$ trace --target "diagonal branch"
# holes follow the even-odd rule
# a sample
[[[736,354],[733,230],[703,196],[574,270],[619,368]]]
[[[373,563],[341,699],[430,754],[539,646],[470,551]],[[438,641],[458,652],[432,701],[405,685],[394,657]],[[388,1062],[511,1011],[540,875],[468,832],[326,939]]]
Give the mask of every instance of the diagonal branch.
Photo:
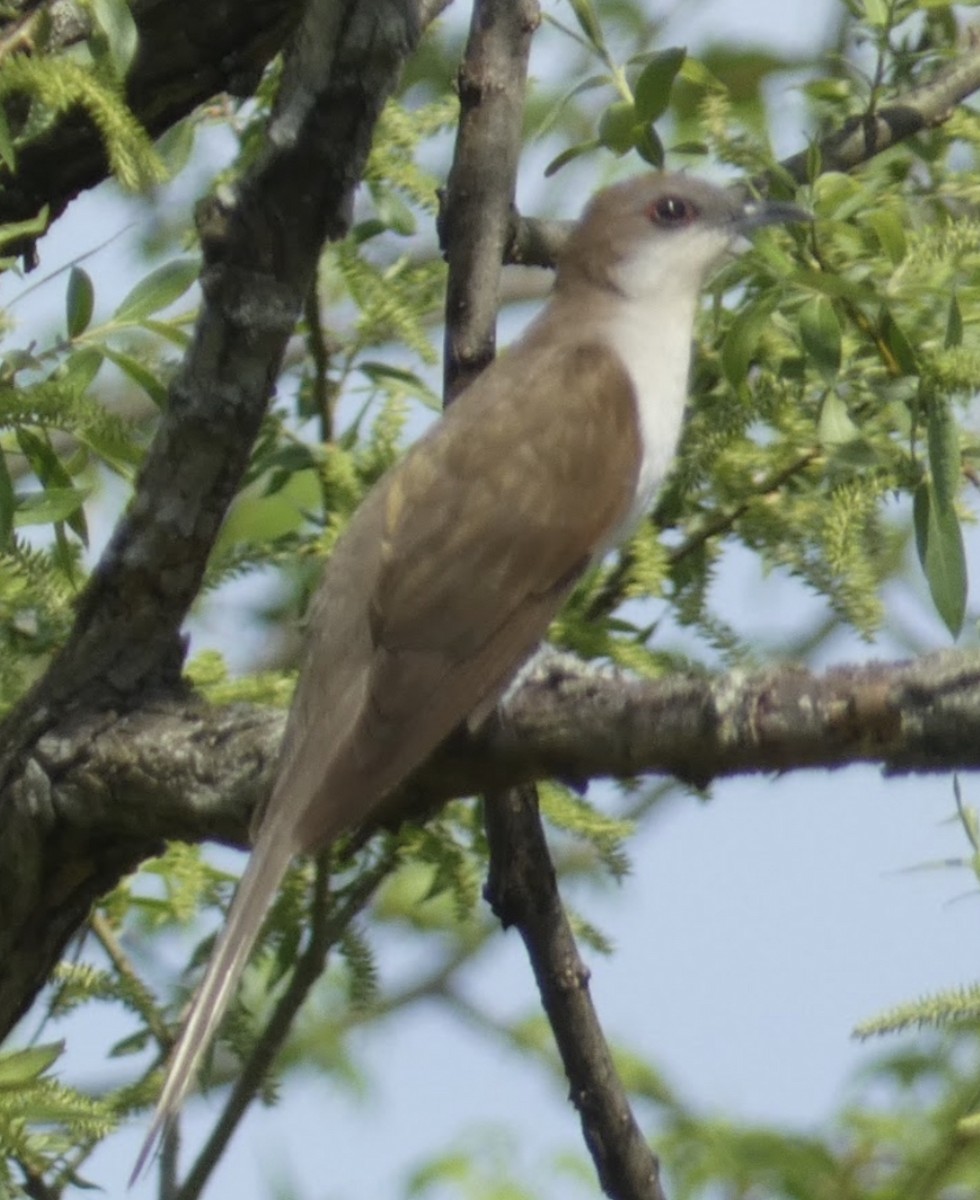
[[[570,1086],[570,1098],[580,1115],[585,1142],[595,1164],[603,1192],[614,1200],[665,1200],[659,1181],[659,1166],[637,1124],[605,1038],[588,988],[589,972],[580,955],[561,900],[539,813],[536,788],[526,786],[488,795],[486,802],[486,824],[492,866],[485,896],[504,927],[515,925],[524,942]]]
[[[139,121],[154,137],[191,113],[197,106],[220,93],[249,94],[270,60],[283,46],[302,15],[303,0],[213,0],[203,5],[192,0],[132,0],[131,10],[140,38],[139,50],[126,82],[126,99]],[[109,173],[101,135],[86,115],[74,109],[19,150],[16,177],[0,174],[0,223],[20,221],[35,216],[46,204],[55,218],[79,192],[104,180]],[[45,54],[71,54],[91,33],[91,13],[81,3],[38,4],[24,0],[15,0],[3,7],[17,14],[0,25],[0,41],[5,49],[30,50],[38,39]]]
[[[232,1135],[261,1087],[288,1035],[296,1016],[324,970],[329,952],[392,869],[394,854],[386,855],[356,881],[341,902],[333,903],[329,894],[331,855],[325,852],[318,858],[310,900],[310,927],[307,942],[297,959],[287,987],[274,1009],[250,1057],[233,1085],[224,1109],[186,1179],[175,1193],[175,1200],[197,1200],[222,1156]]]
[[[353,190],[360,177],[379,112],[419,34],[414,0],[311,0],[286,58],[282,83],[263,152],[224,206],[215,202],[199,221],[206,262],[201,281],[204,299],[191,345],[170,390],[169,404],[142,469],[134,497],[84,591],[70,638],[41,682],[6,723],[6,764],[68,708],[125,706],[148,687],[178,684],[183,647],[178,630],[198,590],[212,543],[240,481],[325,239],[342,235],[348,226]]]
[[[820,171],[850,171],[900,142],[946,122],[960,104],[980,90],[980,37],[974,37],[953,62],[940,69],[930,81],[898,96],[890,103],[872,113],[853,116],[840,128],[821,139],[814,148]],[[514,216],[505,261],[532,266],[549,267],[553,265],[572,224],[567,221]],[[808,180],[814,153],[806,149],[783,160],[778,169],[802,184]],[[757,180],[761,189],[766,190],[767,180]]]
[[[206,264],[202,277],[203,303],[193,340],[171,389],[168,406],[137,482],[135,495],[83,593],[71,637],[40,682],[4,722],[0,734],[0,810],[6,848],[16,855],[8,881],[27,883],[27,893],[5,892],[0,907],[6,946],[4,969],[39,988],[50,965],[37,956],[36,937],[50,948],[64,944],[97,897],[157,844],[140,832],[107,845],[82,836],[84,868],[70,879],[52,880],[48,872],[57,871],[40,776],[24,763],[37,737],[73,712],[104,711],[100,724],[111,728],[115,711],[145,704],[154,687],[178,687],[182,651],[179,627],[198,590],[213,539],[237,489],[325,238],[343,234],[380,110],[419,34],[415,0],[310,0],[284,66],[282,86],[262,153],[224,207],[212,206],[201,228]],[[39,904],[32,915],[22,906],[28,894]]]

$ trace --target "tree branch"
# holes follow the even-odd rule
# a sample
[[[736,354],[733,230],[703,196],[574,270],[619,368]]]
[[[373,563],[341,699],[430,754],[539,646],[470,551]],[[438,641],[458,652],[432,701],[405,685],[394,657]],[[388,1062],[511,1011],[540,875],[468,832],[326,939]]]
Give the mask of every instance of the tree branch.
[[[317,860],[315,877],[310,897],[310,926],[307,942],[297,959],[285,991],[279,1000],[241,1073],[236,1080],[221,1114],[185,1181],[175,1192],[175,1200],[197,1200],[222,1156],[233,1133],[261,1087],[292,1027],[295,1018],[325,968],[328,955],[356,914],[362,911],[379,885],[392,869],[392,856],[386,856],[360,877],[339,903],[330,903],[330,853],[325,853]]]
[[[310,0],[288,54],[265,148],[226,206],[212,206],[201,223],[206,265],[201,279],[204,298],[193,340],[170,390],[170,400],[137,482],[135,495],[81,597],[73,632],[42,679],[0,727],[0,808],[5,848],[20,852],[5,882],[21,879],[28,887],[24,896],[6,892],[0,900],[0,922],[12,977],[34,979],[0,1018],[4,1030],[40,986],[54,958],[42,962],[31,942],[38,936],[49,950],[62,945],[83,920],[92,901],[156,846],[139,829],[110,845],[92,841],[80,828],[59,828],[47,803],[48,780],[27,759],[36,738],[71,713],[103,712],[99,722],[111,727],[115,710],[146,703],[154,688],[179,690],[181,623],[198,589],[215,535],[239,483],[325,238],[343,234],[380,110],[419,34],[415,0]],[[56,864],[68,857],[76,862],[76,872],[61,876]],[[33,914],[23,906],[27,894],[37,906]]]
[[[840,128],[819,141],[814,148],[820,171],[850,171],[896,144],[948,120],[958,105],[980,89],[980,38],[973,36],[958,58],[938,71],[932,80],[899,96],[891,103],[872,113],[853,116]],[[573,222],[520,217],[514,214],[504,261],[548,268],[554,264]],[[809,149],[790,156],[780,164],[780,170],[801,184],[808,180],[813,153]],[[762,191],[767,190],[769,180],[756,180]]]
[[[170,390],[170,401],[137,481],[135,496],[83,592],[71,636],[39,684],[5,724],[4,766],[9,767],[35,736],[69,708],[124,706],[152,686],[178,686],[183,650],[179,628],[199,588],[207,558],[225,512],[238,487],[325,238],[343,235],[379,111],[419,33],[413,0],[311,0],[289,52],[264,151],[226,205],[212,204],[199,221],[206,260],[201,281],[204,299],[191,345]]]
[[[132,12],[140,37],[139,50],[126,83],[126,99],[140,123],[155,137],[218,93],[249,94],[271,58],[280,50],[302,16],[303,0],[216,0],[204,5],[188,0],[133,0]],[[76,109],[59,120],[41,136],[19,150],[16,176],[0,174],[0,223],[19,221],[35,216],[46,204],[55,219],[79,192],[104,180],[109,173],[102,138],[88,117]],[[41,29],[40,20],[50,18],[50,34],[43,48],[49,54],[66,53],[86,39],[91,31],[91,15],[82,5],[64,2],[41,5],[18,3],[18,16],[0,26],[0,39],[29,47]]]
[[[440,240],[449,265],[445,311],[444,391],[447,404],[479,374],[494,358],[496,321],[499,304],[501,267],[513,212],[513,202],[521,140],[526,75],[531,36],[541,20],[537,0],[513,0],[498,4],[475,1],[466,52],[458,76],[461,110],[452,165],[444,195],[440,220]]]
[[[570,1086],[570,1097],[580,1116],[584,1138],[605,1194],[615,1200],[665,1200],[659,1181],[659,1166],[637,1124],[605,1038],[588,987],[589,973],[580,955],[560,897],[539,813],[536,789],[526,785],[487,796],[486,821],[492,866],[484,894],[504,926],[516,926],[525,945]]]
[[[428,812],[449,799],[555,777],[582,784],[593,778],[666,774],[699,786],[731,776],[875,762],[890,774],[980,769],[980,652],[949,653],[907,663],[838,667],[821,674],[786,665],[754,673],[645,680],[606,670],[549,661],[507,700],[502,718],[473,735],[458,734],[394,797],[388,810],[394,823],[398,814]],[[79,718],[41,739],[21,779],[9,790],[0,859],[0,1037],[28,1006],[93,900],[169,838],[246,844],[249,814],[271,785],[285,714],[243,705],[214,709],[192,698],[167,700],[126,715]]]
[[[555,872],[539,817],[537,788],[527,784],[487,795],[485,809],[490,859],[486,897],[504,926],[516,925],[522,937],[571,1087],[570,1097],[580,1115],[585,1141],[604,1191],[615,1200],[664,1200],[658,1181],[658,1165],[638,1128],[588,991],[587,974],[560,899]],[[459,84],[462,107],[454,155],[441,216],[440,233],[448,261],[444,371],[446,403],[469,385],[494,358],[502,260],[511,221],[522,126],[524,91],[531,34],[541,20],[536,0],[511,0],[507,3],[476,1]]]

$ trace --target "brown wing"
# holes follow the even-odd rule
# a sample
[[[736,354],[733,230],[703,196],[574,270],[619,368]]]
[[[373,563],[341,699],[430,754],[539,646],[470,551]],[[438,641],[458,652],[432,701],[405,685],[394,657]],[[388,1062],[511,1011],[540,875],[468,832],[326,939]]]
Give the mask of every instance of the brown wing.
[[[386,502],[381,567],[372,599],[372,621],[378,645],[389,651],[434,650],[456,662],[481,651],[527,600],[550,593],[578,574],[630,505],[635,491],[639,452],[631,387],[616,357],[602,344],[564,345],[550,351],[531,346],[527,353],[504,357],[457,401],[426,441],[413,449],[392,479]],[[552,402],[542,402],[542,391],[551,393]]]
[[[541,637],[575,580],[628,509],[634,493],[640,453],[630,385],[618,361],[603,345],[569,346],[552,351],[530,340],[491,368],[407,456],[363,506],[332,559],[313,620],[335,625],[314,633],[296,704],[298,709],[282,787],[303,793],[300,840],[304,848],[317,845],[365,818],[371,807],[419,764],[452,729],[488,697],[497,696]],[[342,588],[363,611],[357,620],[330,594]],[[304,686],[306,679],[333,677],[327,689]],[[325,719],[323,703],[345,706]],[[558,396],[555,403],[541,401],[544,388]]]

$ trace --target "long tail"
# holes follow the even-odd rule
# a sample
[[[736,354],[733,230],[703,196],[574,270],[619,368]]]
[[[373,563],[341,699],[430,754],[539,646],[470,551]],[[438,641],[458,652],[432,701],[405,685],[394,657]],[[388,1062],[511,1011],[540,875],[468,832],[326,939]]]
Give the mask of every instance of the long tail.
[[[192,1085],[201,1057],[217,1029],[249,957],[264,917],[282,881],[294,853],[291,837],[260,837],[248,862],[229,911],[226,923],[218,938],[204,978],[194,998],[168,1065],[166,1078],[148,1134],[143,1144],[130,1180],[130,1186],[139,1177],[152,1155],[166,1127],[176,1116]]]

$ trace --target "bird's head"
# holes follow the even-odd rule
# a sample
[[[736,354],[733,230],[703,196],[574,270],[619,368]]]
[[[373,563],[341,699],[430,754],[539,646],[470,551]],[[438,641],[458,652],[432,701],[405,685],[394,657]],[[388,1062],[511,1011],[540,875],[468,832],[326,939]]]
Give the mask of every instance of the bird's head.
[[[766,225],[812,219],[808,213],[792,204],[746,198],[744,194],[684,174],[656,172],[607,188],[595,197],[572,232],[560,256],[556,286],[559,292],[574,283],[603,287],[633,300],[657,295],[668,289],[675,295],[696,295],[710,269],[749,232]]]

